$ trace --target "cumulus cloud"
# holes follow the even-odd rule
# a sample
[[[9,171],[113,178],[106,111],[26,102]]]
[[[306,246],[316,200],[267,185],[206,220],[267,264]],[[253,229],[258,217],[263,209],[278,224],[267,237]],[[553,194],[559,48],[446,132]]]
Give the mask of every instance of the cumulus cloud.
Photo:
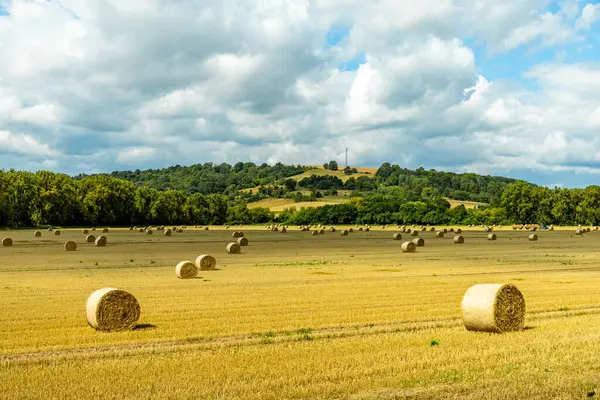
[[[321,163],[332,158],[342,161],[344,147],[350,148],[350,163],[377,166],[385,160],[409,166],[497,173],[522,169],[600,172],[594,129],[600,127],[600,69],[593,63],[543,63],[523,72],[523,81],[494,83],[478,65],[478,58],[470,43],[482,43],[490,55],[533,46],[549,47],[585,41],[599,15],[598,6],[575,0],[564,1],[558,10],[548,11],[543,0],[425,0],[415,3],[387,0],[272,0],[257,2],[242,0],[123,1],[113,0],[13,0],[4,7],[8,14],[0,16],[0,148],[2,168],[52,168],[71,173],[107,171],[124,168],[155,168],[175,164],[248,160],[256,162]],[[325,42],[330,28],[344,26],[345,37],[331,47]],[[339,70],[339,65],[360,56],[365,58],[356,70]],[[535,82],[535,90],[523,82]]]

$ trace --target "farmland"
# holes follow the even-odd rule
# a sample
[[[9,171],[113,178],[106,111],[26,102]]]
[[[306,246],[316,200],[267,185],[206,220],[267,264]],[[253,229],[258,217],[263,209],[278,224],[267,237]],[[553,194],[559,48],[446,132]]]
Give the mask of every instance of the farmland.
[[[400,253],[400,242],[391,240],[393,229],[356,232],[345,238],[336,233],[314,236],[291,227],[286,235],[259,227],[245,228],[250,244],[240,255],[226,255],[225,245],[232,240],[230,231],[217,228],[207,231],[190,229],[169,237],[111,229],[105,249],[85,244],[81,230],[64,230],[59,238],[48,232],[35,239],[31,230],[2,232],[14,239],[14,247],[0,247],[0,393],[7,398],[56,397],[152,398],[474,398],[583,398],[599,384],[600,346],[596,324],[600,323],[598,231],[576,237],[572,228],[539,233],[539,242],[529,242],[525,231],[497,230],[498,240],[489,242],[481,228],[464,228],[465,245],[454,245],[451,235],[436,239],[433,232],[420,233],[427,243],[415,253]],[[460,304],[465,289],[476,283],[514,283],[525,294],[527,308],[525,331],[500,334],[468,332],[462,326]],[[143,310],[139,325],[134,331],[101,333],[86,325],[85,300],[93,290],[107,286],[128,290],[136,296]],[[206,252],[217,257],[217,271],[202,271],[198,279],[178,280],[174,273],[175,264]],[[76,252],[65,252],[61,246],[67,240],[76,240],[79,246]]]

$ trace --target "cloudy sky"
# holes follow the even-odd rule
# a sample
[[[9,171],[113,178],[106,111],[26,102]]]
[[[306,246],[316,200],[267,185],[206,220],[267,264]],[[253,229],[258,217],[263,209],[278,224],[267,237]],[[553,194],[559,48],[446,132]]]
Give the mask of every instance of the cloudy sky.
[[[343,164],[343,149],[348,146],[351,165],[376,167],[387,161],[411,168],[421,167],[512,176],[541,184],[579,187],[600,182],[600,5],[588,0],[543,1],[536,0],[155,0],[0,0],[0,168],[47,169],[73,174],[200,163],[245,161],[314,164],[336,159]]]

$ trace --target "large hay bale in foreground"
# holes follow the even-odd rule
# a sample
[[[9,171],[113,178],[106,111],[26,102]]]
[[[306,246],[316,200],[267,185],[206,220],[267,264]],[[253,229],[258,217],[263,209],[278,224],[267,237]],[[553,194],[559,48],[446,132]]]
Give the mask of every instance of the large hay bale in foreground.
[[[106,237],[102,236],[99,236],[95,241],[95,245],[98,247],[105,247],[107,243],[107,241]]]
[[[226,248],[228,253],[231,254],[240,254],[241,250],[240,245],[239,245],[236,243],[229,243]]]
[[[497,332],[499,333],[522,330],[524,325],[525,311],[525,301],[521,292],[513,284],[479,284],[470,287],[466,292],[462,301],[462,307],[463,321],[467,330],[472,331]]]
[[[41,231],[37,231],[34,233],[34,237],[40,237],[42,236],[42,232]]]
[[[455,244],[464,244],[464,237],[461,235],[457,235],[455,236],[454,236],[453,240]]]
[[[538,239],[538,235],[536,234],[531,234],[528,236],[528,240],[531,241],[537,241]]]
[[[9,247],[13,245],[13,241],[12,239],[7,237],[2,239],[2,246],[7,247]]]
[[[249,242],[247,238],[245,237],[239,237],[237,240],[237,244],[241,246],[248,246]]]
[[[349,232],[348,230],[343,230],[340,232],[341,236],[348,236]]]
[[[401,246],[402,253],[403,252],[415,252],[416,250],[416,244],[411,241],[407,242],[404,242]]]
[[[425,243],[424,239],[419,237],[413,239],[413,243],[418,247],[423,247]]]
[[[86,242],[91,243],[95,242],[96,238],[94,235],[88,235],[86,238]]]
[[[196,258],[195,263],[196,267],[200,269],[201,270],[215,270],[217,264],[216,260],[213,256],[205,254],[206,255],[201,255]]]
[[[192,279],[197,277],[198,273],[198,267],[193,262],[189,261],[182,261],[177,264],[175,271],[177,277],[181,279]]]
[[[105,331],[119,331],[134,328],[140,317],[140,306],[136,298],[128,292],[114,288],[103,288],[92,293],[87,300],[86,309],[88,324],[95,329]]]
[[[440,231],[436,232],[436,237],[441,238],[445,237],[444,236],[444,232],[443,231]]]
[[[392,236],[393,240],[401,240],[402,238],[402,237],[401,233],[394,233]]]
[[[496,234],[492,233],[488,234],[487,238],[488,240],[492,240],[492,241],[497,239],[497,238]]]
[[[61,235],[61,231],[57,230],[55,232],[54,230],[54,234],[55,236],[59,236]]]
[[[235,238],[240,238],[244,236],[244,233],[239,231],[236,231],[232,233],[232,237]]]
[[[73,241],[67,241],[64,246],[65,250],[68,251],[76,251],[77,247],[77,244]]]

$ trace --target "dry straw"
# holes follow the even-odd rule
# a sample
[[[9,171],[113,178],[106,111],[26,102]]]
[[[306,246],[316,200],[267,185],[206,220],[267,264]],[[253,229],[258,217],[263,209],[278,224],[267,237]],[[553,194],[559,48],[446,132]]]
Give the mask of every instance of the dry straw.
[[[313,230],[312,233],[313,236],[315,236],[319,235],[319,231],[315,230]]]
[[[57,236],[61,235],[61,231],[57,230],[55,232],[54,230],[54,235]]]
[[[240,238],[244,236],[244,233],[239,231],[236,231],[232,233],[232,237],[235,238]]]
[[[467,290],[463,298],[462,303],[463,322],[467,330],[473,331],[496,332],[500,333],[503,332],[518,331],[523,329],[525,316],[525,301],[521,292],[513,284],[479,284],[471,287]]]
[[[95,245],[98,247],[105,247],[107,243],[107,241],[106,237],[102,236],[99,236],[95,241]]]
[[[175,271],[177,277],[181,279],[192,279],[197,277],[198,273],[198,268],[193,262],[189,261],[182,261],[177,264]]]
[[[34,233],[34,237],[40,237],[42,236],[42,232],[41,231],[37,231]]]
[[[86,242],[91,243],[95,242],[96,238],[94,235],[89,235],[87,236],[86,237]]]
[[[241,250],[240,246],[236,243],[229,243],[226,248],[228,253],[231,254],[240,254]]]
[[[216,268],[217,263],[215,258],[210,255],[201,255],[196,258],[195,263],[196,267],[200,269],[201,270],[215,270]]]
[[[418,237],[418,238],[413,239],[413,243],[418,247],[423,247],[425,244],[425,242],[423,238]]]
[[[73,241],[67,241],[64,245],[65,250],[68,251],[76,251],[77,248],[77,244]]]
[[[168,229],[164,231],[164,235],[166,236],[170,236],[172,235],[172,231],[169,229]]]
[[[205,231],[208,231],[209,229],[208,225],[207,227],[204,228]]]
[[[249,242],[247,238],[245,237],[241,237],[237,239],[237,244],[240,246],[248,246]]]
[[[336,229],[334,227],[330,227],[329,230],[331,232],[336,232]]]
[[[575,233],[577,235],[583,235],[584,231],[583,230],[578,228]]]
[[[436,237],[441,238],[445,237],[444,236],[444,232],[443,231],[440,231],[436,232]]]
[[[108,233],[109,231],[109,229],[107,228],[103,228],[102,233]]]
[[[95,329],[105,331],[119,331],[134,328],[140,317],[140,306],[136,298],[128,292],[114,288],[103,288],[92,293],[87,300],[86,309],[88,324]]]
[[[147,229],[146,232],[147,235],[152,235],[153,233],[152,229]]]
[[[435,232],[435,227],[431,227],[429,230],[432,232]]]
[[[450,228],[449,231],[450,232],[454,232],[454,228]]]
[[[363,227],[359,227],[358,230],[360,232],[364,231],[363,230]],[[382,228],[383,230],[383,227]]]
[[[463,244],[464,242],[464,237],[460,235],[456,235],[453,240],[455,244]]]
[[[281,233],[287,233],[287,230],[284,226],[281,230]]]
[[[419,232],[417,230],[413,230],[411,233],[411,236],[415,237],[419,236]]]
[[[404,242],[401,247],[402,252],[415,252],[416,250],[416,244],[411,241],[407,242]]]
[[[402,237],[401,233],[394,233],[392,236],[393,240],[401,240],[402,238]]]
[[[341,236],[348,236],[349,232],[348,230],[343,230],[339,233],[341,233]]]
[[[459,228],[457,229],[456,229],[455,233],[457,234],[461,234],[462,232],[463,231]]]
[[[85,228],[82,232],[82,234],[86,234],[86,235],[90,232],[86,229]]]
[[[492,240],[492,241],[497,239],[497,238],[496,234],[492,233],[489,233],[487,237],[488,240]]]
[[[537,241],[538,239],[538,235],[536,234],[531,234],[528,236],[528,240],[531,241]]]
[[[146,231],[142,228],[139,228],[138,232],[141,233],[145,232]]]
[[[13,245],[13,240],[10,238],[3,238],[2,241],[2,246],[7,247],[9,247]]]

